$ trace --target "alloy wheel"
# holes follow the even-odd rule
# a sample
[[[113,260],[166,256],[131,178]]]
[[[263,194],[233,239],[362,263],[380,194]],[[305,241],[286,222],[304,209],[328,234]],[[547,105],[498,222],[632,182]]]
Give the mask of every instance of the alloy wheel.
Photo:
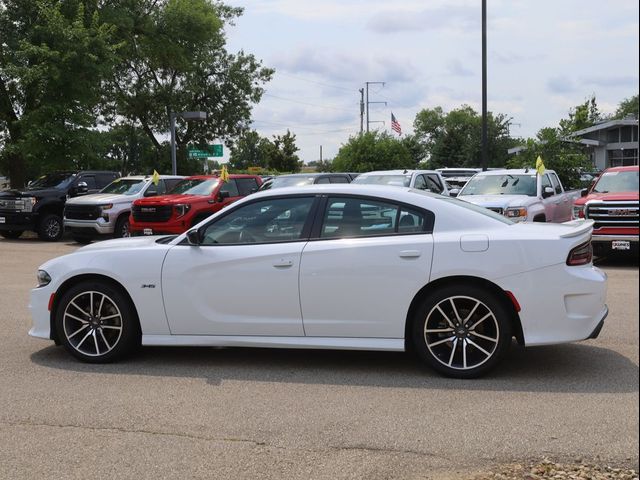
[[[437,361],[446,367],[457,370],[469,370],[479,367],[490,359],[497,351],[500,340],[500,325],[494,312],[483,302],[475,298],[467,296],[450,296],[439,301],[428,313],[424,326],[424,340],[428,350]]]
[[[104,293],[92,290],[82,292],[71,299],[63,312],[63,328],[66,339],[71,347],[83,355],[94,357],[99,357],[105,355],[114,349],[118,344],[122,335],[123,327],[123,316],[115,301]]]

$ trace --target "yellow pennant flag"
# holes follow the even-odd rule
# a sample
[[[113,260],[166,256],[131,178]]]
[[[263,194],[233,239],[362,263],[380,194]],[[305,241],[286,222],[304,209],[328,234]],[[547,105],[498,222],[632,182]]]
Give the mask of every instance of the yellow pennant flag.
[[[229,181],[229,174],[227,170],[226,165],[223,165],[220,174],[220,179],[225,183]]]
[[[157,186],[159,182],[160,178],[160,176],[156,170],[154,169],[152,177],[152,182]]]
[[[543,175],[545,171],[545,167],[542,158],[539,156],[538,155],[536,162],[536,170],[538,175]]]

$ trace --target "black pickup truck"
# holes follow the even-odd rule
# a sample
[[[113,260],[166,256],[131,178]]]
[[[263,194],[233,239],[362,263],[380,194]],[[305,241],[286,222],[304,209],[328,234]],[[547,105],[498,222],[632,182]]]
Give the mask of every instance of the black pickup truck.
[[[0,235],[6,238],[14,239],[20,237],[25,230],[36,231],[41,240],[56,241],[63,237],[63,211],[66,200],[73,197],[90,193],[96,193],[115,179],[120,177],[120,173],[108,171],[82,171],[72,172],[66,171],[47,174],[30,183],[25,190],[6,190],[0,192]]]

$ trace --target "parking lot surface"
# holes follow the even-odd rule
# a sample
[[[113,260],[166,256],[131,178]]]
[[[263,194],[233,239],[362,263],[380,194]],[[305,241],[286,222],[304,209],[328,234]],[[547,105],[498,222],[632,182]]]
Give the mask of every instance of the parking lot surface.
[[[14,241],[0,239],[0,479],[153,478],[302,478],[444,478],[472,476],[474,472],[504,463],[550,459],[569,462],[584,461],[638,468],[638,261],[625,256],[597,262],[609,274],[609,316],[599,338],[575,344],[524,349],[513,346],[504,363],[484,379],[466,381],[446,379],[425,368],[408,354],[297,350],[186,348],[145,348],[130,360],[110,365],[79,364],[54,343],[27,337],[30,320],[27,306],[37,267],[48,259],[74,251],[80,246],[74,242],[44,243],[30,237]]]

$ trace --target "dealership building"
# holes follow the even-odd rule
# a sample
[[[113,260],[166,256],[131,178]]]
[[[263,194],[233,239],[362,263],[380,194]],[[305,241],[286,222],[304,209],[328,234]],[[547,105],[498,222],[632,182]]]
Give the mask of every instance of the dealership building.
[[[606,168],[619,166],[638,165],[638,119],[634,117],[627,117],[622,119],[609,120],[572,133],[569,137],[586,146],[586,151],[590,156],[592,163],[599,171]]]

